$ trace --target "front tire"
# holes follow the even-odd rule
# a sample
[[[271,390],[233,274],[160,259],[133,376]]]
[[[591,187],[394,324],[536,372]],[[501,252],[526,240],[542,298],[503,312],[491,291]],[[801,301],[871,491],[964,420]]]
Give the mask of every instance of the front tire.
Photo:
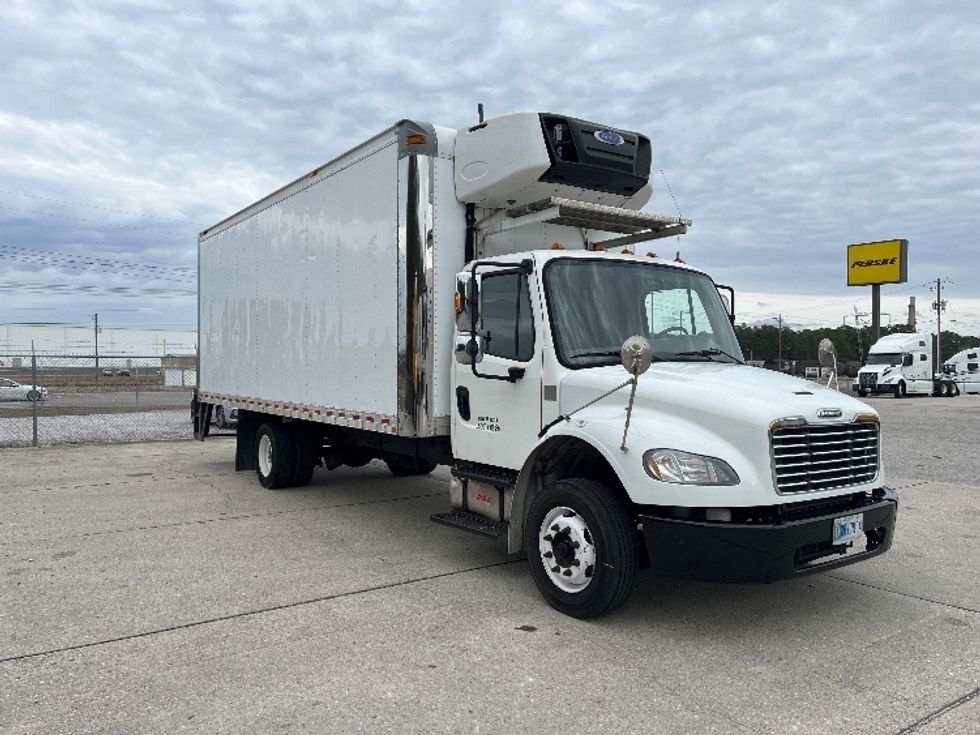
[[[897,398],[905,398],[907,395],[907,387],[905,381],[900,381],[896,389],[896,394],[895,394]]]
[[[863,398],[867,397],[867,391],[865,390],[860,390],[859,388],[858,393],[859,397]]]
[[[539,590],[551,606],[564,614],[581,619],[594,618],[618,608],[626,601],[634,586],[638,566],[639,548],[636,524],[623,501],[604,484],[590,479],[569,478],[548,486],[532,500],[525,523],[525,542],[532,576]]]
[[[265,423],[260,426],[256,434],[255,448],[256,456],[256,472],[260,484],[267,489],[276,489],[286,487],[291,484],[294,473],[296,456],[294,438],[284,425]]]

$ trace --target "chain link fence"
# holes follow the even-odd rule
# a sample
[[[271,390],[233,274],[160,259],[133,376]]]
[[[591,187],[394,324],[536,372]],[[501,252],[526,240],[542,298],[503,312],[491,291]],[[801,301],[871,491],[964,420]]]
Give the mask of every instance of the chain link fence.
[[[0,447],[85,443],[124,442],[192,438],[190,407],[196,380],[196,360],[193,355],[167,356],[114,355],[110,357],[38,354],[0,354]]]

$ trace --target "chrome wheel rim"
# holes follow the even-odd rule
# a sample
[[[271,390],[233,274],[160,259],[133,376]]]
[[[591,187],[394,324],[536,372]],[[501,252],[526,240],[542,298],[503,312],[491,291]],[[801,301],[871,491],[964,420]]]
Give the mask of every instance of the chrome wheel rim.
[[[571,508],[560,506],[552,509],[545,515],[539,530],[539,556],[545,570],[552,582],[560,589],[569,593],[578,593],[584,591],[592,581],[595,570],[596,550],[592,535],[584,518]]]
[[[272,468],[272,444],[270,436],[265,434],[259,439],[258,454],[259,469],[263,477],[267,477],[271,474]]]

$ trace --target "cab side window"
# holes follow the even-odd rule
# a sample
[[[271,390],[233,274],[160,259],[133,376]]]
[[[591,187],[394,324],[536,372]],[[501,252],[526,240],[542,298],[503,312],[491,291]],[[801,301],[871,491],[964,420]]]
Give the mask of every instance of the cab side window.
[[[527,279],[523,273],[507,273],[505,274],[484,276],[480,285],[479,333],[484,354],[522,362],[530,361],[534,352],[534,330]]]

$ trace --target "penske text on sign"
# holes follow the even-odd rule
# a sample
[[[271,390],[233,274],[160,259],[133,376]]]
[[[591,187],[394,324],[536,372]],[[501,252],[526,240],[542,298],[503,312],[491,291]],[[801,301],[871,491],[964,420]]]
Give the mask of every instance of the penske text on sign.
[[[894,283],[902,283],[907,281],[907,258],[908,240],[888,240],[868,243],[852,244],[848,246],[847,261],[847,286],[855,286]]]

